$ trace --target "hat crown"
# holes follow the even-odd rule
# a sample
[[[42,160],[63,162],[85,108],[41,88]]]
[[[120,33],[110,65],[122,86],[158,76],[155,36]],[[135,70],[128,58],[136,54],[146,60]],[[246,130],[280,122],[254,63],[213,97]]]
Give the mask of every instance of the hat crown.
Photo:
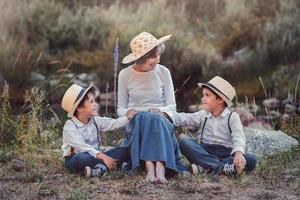
[[[147,32],[142,32],[132,39],[131,44],[130,42],[130,47],[133,54],[137,56],[144,53],[145,52],[152,48],[157,44],[158,40],[157,38],[156,38],[151,34]]]
[[[73,108],[73,107],[76,102],[75,102],[80,93],[84,88],[76,84],[73,84],[65,93],[63,97],[61,105],[63,109],[69,113]]]
[[[235,90],[231,84],[224,79],[218,76],[216,76],[207,83],[210,84],[214,86],[216,88],[223,94],[227,97],[229,101],[232,101],[236,93]]]
[[[133,38],[130,43],[131,52],[129,55],[125,56],[122,62],[124,64],[128,64],[134,61],[135,61],[143,56],[147,53],[149,52],[157,46],[170,39],[171,35],[167,35],[158,39],[151,34],[147,32],[142,32]]]

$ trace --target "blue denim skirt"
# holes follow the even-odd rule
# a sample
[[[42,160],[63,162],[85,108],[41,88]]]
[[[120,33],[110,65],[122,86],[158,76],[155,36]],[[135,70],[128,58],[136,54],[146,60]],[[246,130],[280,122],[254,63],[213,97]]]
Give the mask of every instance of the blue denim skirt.
[[[162,161],[165,163],[166,171],[166,175],[174,175],[183,172],[187,168],[181,163],[180,156],[180,152],[178,143],[176,138],[174,125],[170,121],[164,117],[158,114],[149,112],[138,112],[134,117],[129,124],[125,127],[126,139],[124,145],[130,149],[132,169],[133,170],[140,166],[141,161]]]

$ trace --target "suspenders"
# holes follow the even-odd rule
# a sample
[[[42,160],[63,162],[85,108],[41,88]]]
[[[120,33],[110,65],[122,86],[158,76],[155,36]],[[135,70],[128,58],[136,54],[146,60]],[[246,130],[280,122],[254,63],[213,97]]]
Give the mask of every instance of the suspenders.
[[[200,143],[202,143],[203,137],[203,133],[204,129],[207,119],[207,118],[206,116],[202,127],[201,134]],[[227,122],[230,134],[232,134],[232,131],[230,125],[230,118],[233,112],[230,112],[229,116],[228,117],[228,121]]]
[[[97,124],[94,118],[91,118],[93,123],[96,127],[97,133],[97,137],[98,145],[100,148],[100,132]],[[74,147],[71,147],[71,155],[75,154],[74,149]],[[70,119],[74,124],[78,130],[78,127],[74,121],[72,120],[74,119]]]

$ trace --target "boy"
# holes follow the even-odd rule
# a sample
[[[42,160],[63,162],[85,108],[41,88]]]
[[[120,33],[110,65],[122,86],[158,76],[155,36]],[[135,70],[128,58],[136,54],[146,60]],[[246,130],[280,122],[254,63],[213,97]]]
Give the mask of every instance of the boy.
[[[85,177],[101,176],[105,175],[107,171],[121,165],[121,164],[130,161],[128,149],[121,147],[115,148],[105,152],[101,151],[98,146],[101,140],[100,136],[98,135],[100,131],[110,131],[122,127],[128,123],[127,117],[122,117],[115,119],[97,116],[98,114],[98,105],[95,101],[95,89],[93,84],[86,88],[73,84],[66,92],[63,97],[61,105],[64,110],[68,113],[67,115],[70,119],[66,121],[63,130],[63,143],[62,147],[65,160],[65,167],[72,172],[84,173]]]
[[[256,155],[245,153],[245,137],[240,119],[238,114],[229,110],[228,107],[232,106],[232,100],[235,95],[235,90],[227,81],[220,77],[216,76],[206,84],[202,83],[197,84],[203,89],[202,105],[203,103],[203,110],[193,113],[175,113],[173,118],[175,126],[191,126],[199,129],[197,139],[182,134],[179,138],[179,143],[181,152],[192,164],[192,173],[196,174],[204,172],[213,172],[218,174],[223,173],[227,175],[232,176],[242,172],[244,169],[247,173],[255,168],[256,162]]]

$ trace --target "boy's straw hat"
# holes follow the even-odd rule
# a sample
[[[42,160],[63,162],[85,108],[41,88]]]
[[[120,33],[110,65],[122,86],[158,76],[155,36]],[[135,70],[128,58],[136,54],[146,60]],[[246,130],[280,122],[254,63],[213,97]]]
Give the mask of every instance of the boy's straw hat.
[[[169,40],[172,35],[167,35],[158,39],[156,38],[151,34],[147,32],[142,32],[133,38],[130,43],[130,46],[132,53],[128,54],[130,55],[125,56],[122,62],[123,64],[127,64],[132,62],[140,58],[144,55],[152,50],[152,49],[166,41]]]
[[[231,84],[222,78],[218,76],[215,76],[215,77],[205,84],[206,83],[198,83],[199,87],[201,87],[205,86],[209,88],[214,91],[217,95],[223,99],[227,105],[229,107],[233,105],[232,101],[236,93],[234,88],[233,88]]]
[[[73,84],[73,85],[69,87],[67,91],[65,93],[62,99],[61,105],[64,110],[67,111],[68,114],[67,115],[68,117],[72,117],[77,107],[85,95],[92,86],[93,88],[93,85],[91,85],[86,88],[80,86],[76,84]]]

